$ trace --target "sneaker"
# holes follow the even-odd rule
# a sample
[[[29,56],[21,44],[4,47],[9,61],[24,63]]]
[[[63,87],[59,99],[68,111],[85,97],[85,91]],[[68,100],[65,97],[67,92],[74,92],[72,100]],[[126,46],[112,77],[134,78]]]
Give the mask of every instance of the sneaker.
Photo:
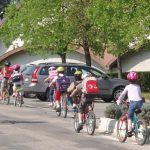
[[[53,103],[51,102],[47,105],[52,106],[53,106]]]
[[[133,133],[132,135],[132,131],[128,131],[127,135],[128,137],[132,137]]]
[[[80,123],[78,125],[78,130],[82,130],[83,129],[83,125],[84,124]]]
[[[73,108],[76,108],[76,104],[73,103]]]
[[[57,106],[56,108],[56,112],[60,112],[60,106]]]

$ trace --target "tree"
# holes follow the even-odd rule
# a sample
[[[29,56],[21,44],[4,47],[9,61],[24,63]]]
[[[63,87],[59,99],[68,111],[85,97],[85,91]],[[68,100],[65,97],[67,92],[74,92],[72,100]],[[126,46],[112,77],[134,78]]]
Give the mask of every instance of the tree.
[[[100,55],[103,54],[104,50],[105,50],[104,41],[105,40],[103,34],[99,28],[93,24],[89,18],[88,18],[87,14],[87,10],[91,7],[92,1],[93,0],[78,0],[76,1],[72,0],[71,3],[69,13],[70,22],[73,22],[74,28],[76,32],[76,39],[74,40],[76,44],[80,47],[80,46],[84,48],[85,57],[86,63],[86,65],[91,66],[91,59],[90,50],[91,50],[95,53]]]
[[[150,9],[149,4],[149,0],[137,0],[139,1],[133,0],[93,0],[92,6],[91,7],[88,11],[88,15],[91,22],[101,30],[104,34],[103,34],[105,38],[105,44],[109,52],[118,57],[118,62],[119,66],[121,66],[120,61],[121,56],[129,52],[138,51],[140,47],[150,42],[146,38],[150,33],[149,27],[150,23],[150,14],[149,16]],[[135,45],[131,49],[131,43]],[[118,74],[121,75],[121,69]]]
[[[0,36],[3,41],[8,45],[10,45],[13,40],[19,37],[24,41],[24,46],[27,51],[33,54],[44,55],[46,55],[49,51],[53,53],[52,54],[56,53],[60,55],[62,59],[62,62],[65,63],[66,61],[66,52],[68,51],[68,47],[74,37],[74,32],[70,25],[70,23],[67,17],[67,3],[63,3],[65,2],[61,0],[56,0],[55,2],[51,0],[47,1],[48,0],[28,0],[22,1],[20,0],[19,5],[13,4],[9,6],[6,10],[6,12],[5,16],[6,20],[2,27],[1,26]]]

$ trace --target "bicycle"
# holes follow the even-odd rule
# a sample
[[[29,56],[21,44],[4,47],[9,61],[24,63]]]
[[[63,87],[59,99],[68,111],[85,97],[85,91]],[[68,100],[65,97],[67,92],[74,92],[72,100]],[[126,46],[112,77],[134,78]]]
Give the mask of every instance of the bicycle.
[[[134,135],[136,140],[137,144],[142,145],[144,145],[146,142],[148,135],[148,131],[146,122],[141,118],[139,116],[140,112],[141,114],[141,109],[136,109],[134,115],[132,129],[132,135]],[[129,107],[127,103],[125,102],[124,102],[126,106],[126,110],[123,116],[118,120],[117,127],[117,136],[119,141],[121,142],[125,142],[127,140],[128,134],[128,107]]]
[[[83,127],[85,124],[87,131],[87,132],[89,135],[93,135],[95,131],[96,125],[96,117],[93,111],[94,107],[94,105],[93,101],[91,102],[92,101],[87,101],[86,104],[86,106],[83,113],[82,119]],[[79,105],[78,103],[77,108],[75,113],[74,122],[74,128],[76,133],[79,133],[81,129],[78,129],[79,123],[79,114],[78,116],[79,109]]]
[[[16,87],[17,89],[16,90],[16,94],[14,103],[15,107],[18,103],[19,107],[22,107],[23,102],[24,104],[23,99],[23,88],[22,90],[21,85],[17,85]]]
[[[5,104],[9,105],[10,101],[10,96],[8,87],[4,87],[2,94],[3,94],[3,100]]]
[[[65,92],[61,92],[60,106],[60,108],[58,112],[56,109],[57,116],[61,116],[62,114],[62,117],[66,118],[67,116],[68,109],[67,108],[67,100],[68,102],[67,93]]]

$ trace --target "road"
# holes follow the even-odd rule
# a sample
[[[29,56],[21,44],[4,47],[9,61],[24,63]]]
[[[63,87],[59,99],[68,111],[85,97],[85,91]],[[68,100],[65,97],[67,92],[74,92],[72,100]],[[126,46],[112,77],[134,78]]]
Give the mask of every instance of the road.
[[[111,150],[129,150],[133,149],[140,150],[146,150],[150,149],[150,144],[145,144],[147,145],[141,146],[137,145],[133,140],[129,140],[124,143],[119,143],[117,139],[111,136],[102,134],[96,129],[95,134],[92,136],[87,135],[86,131],[84,130],[80,133],[75,133],[73,126],[73,113],[69,112],[68,118],[57,117],[55,112],[48,107],[48,102],[41,102],[36,99],[25,99],[25,103],[22,108],[16,107],[13,106],[13,101],[10,102],[12,103],[8,106],[4,104],[0,104],[0,150],[70,150],[68,149],[75,150]],[[95,104],[95,111],[97,119],[97,124],[100,117],[104,116],[105,107],[110,104],[101,101]]]

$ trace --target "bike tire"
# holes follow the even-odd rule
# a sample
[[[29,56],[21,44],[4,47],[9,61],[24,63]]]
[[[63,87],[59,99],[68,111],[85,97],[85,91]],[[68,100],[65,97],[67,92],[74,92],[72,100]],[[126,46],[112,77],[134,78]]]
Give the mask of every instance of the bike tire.
[[[56,113],[59,118],[61,115],[61,104],[60,102],[59,112],[56,107]]]
[[[20,98],[19,101],[19,107],[22,107],[23,101],[23,95],[21,94],[19,98]]]
[[[61,111],[62,117],[66,118],[67,116],[67,98],[65,94],[62,95],[61,107]]]
[[[117,137],[120,142],[125,142],[127,138],[128,126],[127,120],[125,120],[121,119],[124,117],[122,117],[118,120],[117,127]]]
[[[138,119],[138,120],[135,126],[135,138],[138,145],[144,145],[145,144],[148,137],[148,131],[146,122],[142,119]]]
[[[96,125],[96,117],[93,111],[92,111],[90,112],[89,112],[87,117],[86,124],[87,133],[90,135],[93,135],[95,131]]]
[[[16,97],[14,103],[15,108],[16,107],[18,99],[18,97]]]
[[[78,128],[79,124],[79,120],[78,113],[75,113],[74,120],[74,128],[76,133],[79,133],[80,131]]]
[[[5,92],[5,101],[8,106],[10,102],[10,97],[9,92],[7,89]]]

